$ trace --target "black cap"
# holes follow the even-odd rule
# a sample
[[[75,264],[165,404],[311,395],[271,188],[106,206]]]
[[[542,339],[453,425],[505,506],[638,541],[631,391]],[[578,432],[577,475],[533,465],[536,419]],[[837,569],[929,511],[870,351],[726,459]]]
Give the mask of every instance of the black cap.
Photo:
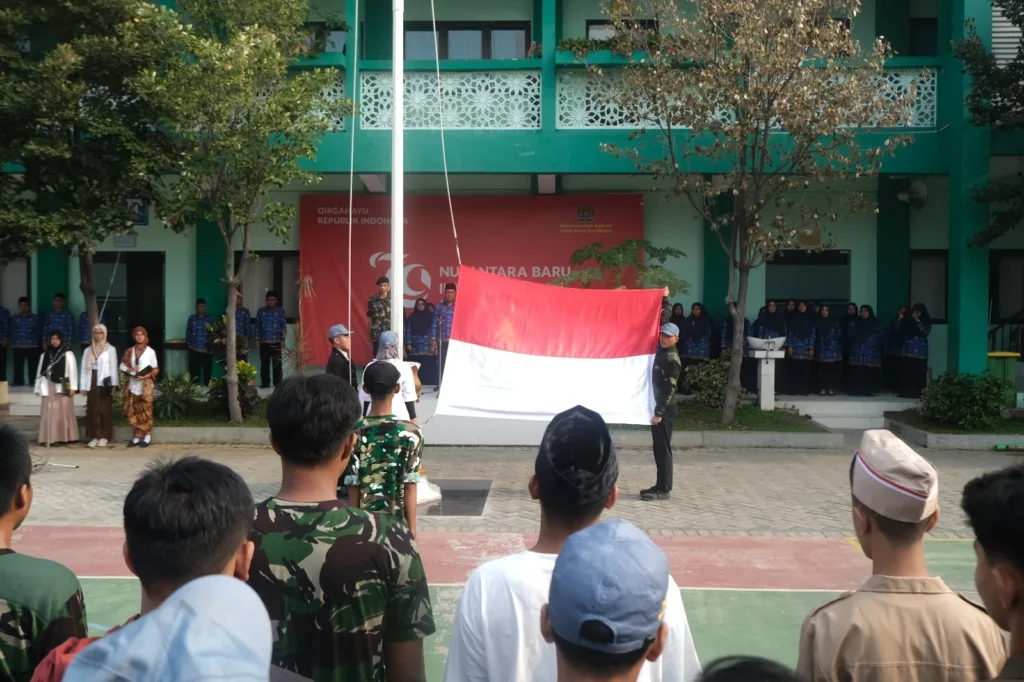
[[[196,305],[200,305],[201,304],[205,305],[207,303],[206,302],[205,298],[197,298],[196,301]]]
[[[379,286],[383,284],[390,284],[390,281],[388,277],[384,276],[381,277],[376,280],[376,285]]]
[[[546,429],[535,464],[535,472],[544,497],[561,496],[565,499],[572,499],[578,506],[586,506],[605,499],[618,480],[618,467],[610,432],[604,420],[598,413],[581,406],[577,406],[555,416]]]
[[[393,392],[401,377],[400,371],[392,363],[385,361],[376,361],[367,366],[363,375],[363,384],[371,396],[381,396]]]
[[[453,283],[447,283],[445,286],[445,291],[455,291],[457,286]]]

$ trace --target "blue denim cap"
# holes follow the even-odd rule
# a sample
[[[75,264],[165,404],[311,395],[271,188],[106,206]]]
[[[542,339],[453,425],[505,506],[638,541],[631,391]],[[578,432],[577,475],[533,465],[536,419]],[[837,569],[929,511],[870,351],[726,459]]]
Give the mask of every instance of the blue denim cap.
[[[662,325],[660,329],[660,333],[669,336],[679,336],[680,332],[678,326],[673,323],[667,323]]]
[[[397,334],[393,331],[388,330],[381,333],[379,340],[380,346],[398,346],[398,339]]]
[[[668,558],[646,534],[625,520],[615,519],[606,521],[571,535],[556,560],[550,587],[548,613],[552,629],[562,639],[577,646],[610,654],[621,654],[638,651],[656,635],[664,617],[670,573]],[[612,632],[611,641],[596,642],[582,636],[582,626],[589,621],[600,621]]]
[[[349,330],[345,326],[341,324],[337,324],[330,327],[328,334],[328,339],[331,340],[341,336],[349,336],[350,334]]]

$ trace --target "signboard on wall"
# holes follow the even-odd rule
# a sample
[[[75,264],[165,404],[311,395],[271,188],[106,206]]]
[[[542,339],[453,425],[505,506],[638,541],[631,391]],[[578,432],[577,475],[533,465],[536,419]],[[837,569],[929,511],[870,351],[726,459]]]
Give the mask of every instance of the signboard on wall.
[[[452,197],[452,202],[463,264],[504,276],[544,283],[568,273],[570,255],[580,247],[598,242],[606,246],[644,237],[643,198],[639,195],[568,195],[497,197]],[[442,299],[444,284],[458,280],[459,266],[447,196],[411,196],[406,199],[404,274],[396,278],[390,263],[390,197],[383,195],[356,195],[353,202],[352,231],[352,307],[353,355],[358,365],[370,360],[371,346],[366,308],[379,276],[388,276],[395,287],[402,283],[407,312],[420,297],[435,303]],[[348,195],[309,194],[300,196],[300,275],[311,278],[315,293],[301,302],[301,317],[315,363],[325,363],[330,350],[325,331],[333,324],[348,322]]]

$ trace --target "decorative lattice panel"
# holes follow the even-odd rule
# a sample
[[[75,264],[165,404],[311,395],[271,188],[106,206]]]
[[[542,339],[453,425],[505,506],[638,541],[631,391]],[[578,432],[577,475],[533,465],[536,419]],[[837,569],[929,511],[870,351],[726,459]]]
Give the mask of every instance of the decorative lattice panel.
[[[933,70],[909,69],[887,69],[884,75],[887,87],[885,94],[886,98],[892,100],[909,97],[916,85],[916,91],[912,100],[909,105],[910,123],[908,128],[930,128],[935,127],[937,119],[937,88],[938,82],[937,73]]]
[[[323,91],[324,98],[329,101],[334,102],[345,98],[345,74],[339,71],[339,76],[332,86]],[[346,117],[340,116],[333,116],[330,122],[332,130],[337,131],[344,131],[346,128]]]
[[[405,74],[405,128],[412,129],[512,130],[535,129],[541,128],[541,98],[540,73],[535,71],[475,71],[471,72],[441,72],[439,101],[437,74],[413,72]],[[391,72],[362,72],[360,81],[361,89],[359,112],[360,125],[364,129],[384,130],[392,128],[393,80]]]

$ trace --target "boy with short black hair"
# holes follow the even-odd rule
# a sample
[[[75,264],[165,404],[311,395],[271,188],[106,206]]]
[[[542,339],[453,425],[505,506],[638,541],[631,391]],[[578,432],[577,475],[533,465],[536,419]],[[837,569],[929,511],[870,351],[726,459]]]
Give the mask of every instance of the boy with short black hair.
[[[0,639],[0,678],[21,682],[30,678],[34,669],[45,656],[69,637],[84,637],[87,633],[86,611],[79,581],[69,569],[58,563],[17,553],[12,548],[13,535],[27,517],[32,504],[33,492],[31,483],[32,463],[28,443],[22,435],[8,425],[0,424],[0,621],[4,635]]]
[[[278,494],[257,506],[253,535],[256,551],[249,583],[260,596],[275,627],[272,663],[320,682],[377,682],[422,682],[425,678],[423,639],[435,631],[424,567],[408,528],[394,517],[369,513],[337,499],[337,486],[355,445],[354,426],[361,412],[356,390],[336,376],[324,374],[309,377],[295,376],[283,380],[269,400],[268,413],[272,445],[281,458],[282,484]]]
[[[153,611],[182,586],[197,578],[213,575],[233,576],[243,581],[247,579],[254,546],[249,539],[254,507],[251,492],[242,477],[224,465],[195,457],[187,457],[172,461],[156,461],[135,481],[125,500],[123,510],[125,541],[123,551],[125,563],[141,582],[140,616]],[[84,630],[52,652],[36,670],[31,682],[53,682],[61,680],[67,668],[79,652],[98,638],[86,638]]]
[[[977,589],[990,615],[1001,628],[1010,633],[1010,657],[996,680],[1024,680],[1024,464],[1018,464],[1002,470],[984,475],[969,482],[963,492],[962,507],[976,536],[975,547],[977,558],[975,577]]]
[[[423,440],[419,427],[412,422],[398,419],[393,412],[393,401],[400,390],[400,371],[389,362],[375,362],[367,367],[363,376],[363,390],[372,398],[369,414],[355,425],[357,439],[343,482],[348,489],[348,497],[350,505],[372,512],[387,513],[404,520],[415,538],[417,529],[416,522],[417,485],[420,480]]]

